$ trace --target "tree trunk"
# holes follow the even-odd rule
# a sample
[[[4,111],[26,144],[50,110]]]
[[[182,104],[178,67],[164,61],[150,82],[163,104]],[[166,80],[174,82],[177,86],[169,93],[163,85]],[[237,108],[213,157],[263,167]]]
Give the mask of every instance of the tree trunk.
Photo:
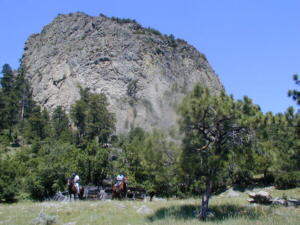
[[[208,209],[209,200],[211,193],[212,189],[212,185],[213,183],[211,179],[207,182],[206,187],[206,189],[202,196],[202,200],[201,209],[199,216],[199,219],[205,221],[207,217],[209,208]]]

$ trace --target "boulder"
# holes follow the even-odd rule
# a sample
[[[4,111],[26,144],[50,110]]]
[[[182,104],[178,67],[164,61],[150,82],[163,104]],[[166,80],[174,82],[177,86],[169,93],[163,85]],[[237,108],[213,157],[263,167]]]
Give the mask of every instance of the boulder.
[[[247,200],[252,203],[268,204],[272,203],[272,198],[270,194],[271,193],[269,193],[265,191],[260,191],[256,193],[252,192],[250,192],[249,195],[250,199]]]
[[[299,206],[300,204],[300,200],[288,198],[289,199],[285,198],[276,198],[272,200],[272,204],[275,205],[291,206]]]

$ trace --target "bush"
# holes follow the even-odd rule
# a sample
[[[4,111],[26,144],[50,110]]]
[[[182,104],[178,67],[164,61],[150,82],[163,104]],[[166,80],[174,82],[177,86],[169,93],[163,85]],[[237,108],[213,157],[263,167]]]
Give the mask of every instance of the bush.
[[[294,187],[300,186],[300,171],[294,171],[292,172],[282,172],[276,175],[275,176],[275,185],[277,189],[283,189],[296,188]]]
[[[16,197],[18,193],[18,188],[17,182],[15,178],[17,174],[17,166],[12,160],[6,159],[1,159],[0,162],[0,202],[4,202],[8,203],[9,202],[13,202],[17,201]]]
[[[246,170],[241,169],[237,171],[236,171],[233,177],[232,184],[233,182],[234,186],[242,187],[246,187],[251,184],[252,184],[253,180],[253,176],[251,172],[252,171]]]
[[[72,145],[63,143],[59,141],[52,141],[48,143],[46,142],[41,145],[35,144],[26,152],[32,156],[26,160],[27,167],[32,168],[30,172],[26,178],[26,184],[27,190],[30,194],[31,198],[37,200],[43,200],[52,197],[57,191],[66,189],[67,178],[71,175],[73,171],[76,171],[75,159],[78,154],[78,150]]]

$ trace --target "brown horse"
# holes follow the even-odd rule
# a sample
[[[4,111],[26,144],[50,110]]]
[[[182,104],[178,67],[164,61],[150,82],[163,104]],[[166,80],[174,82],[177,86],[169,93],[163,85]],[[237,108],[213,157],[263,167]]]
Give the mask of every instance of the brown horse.
[[[116,185],[115,183],[112,187],[112,199],[118,198],[119,199],[125,198],[127,193],[127,179],[126,177],[121,181],[119,181]]]
[[[68,190],[70,199],[70,201],[73,193],[74,199],[74,200],[79,199],[83,199],[84,191],[84,187],[80,186],[79,188],[79,192],[78,194],[77,189],[73,179],[68,179],[68,184],[67,182],[68,188]]]

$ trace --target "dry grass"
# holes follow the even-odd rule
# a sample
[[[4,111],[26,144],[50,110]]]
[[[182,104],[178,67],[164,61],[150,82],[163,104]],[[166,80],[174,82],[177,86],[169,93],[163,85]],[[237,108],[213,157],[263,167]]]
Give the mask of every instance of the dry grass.
[[[250,225],[278,225],[276,224],[293,225],[300,224],[300,208],[294,207],[279,207],[251,205],[247,203],[247,193],[243,192],[239,197],[227,197],[226,193],[212,198],[210,206],[214,214],[207,222],[201,222],[195,218],[199,207],[200,199],[174,200],[150,202],[126,201],[89,201],[67,202],[49,202],[37,203],[27,202],[8,205],[0,205],[0,224],[14,225],[43,224],[53,224],[76,225],[138,225],[142,224],[155,225],[188,225],[199,224]],[[274,197],[282,196],[284,194],[296,198],[300,198],[300,188],[286,191],[269,190]],[[139,209],[144,209],[148,214],[139,213]],[[42,219],[41,215],[45,216]],[[54,221],[53,217],[57,218]]]

